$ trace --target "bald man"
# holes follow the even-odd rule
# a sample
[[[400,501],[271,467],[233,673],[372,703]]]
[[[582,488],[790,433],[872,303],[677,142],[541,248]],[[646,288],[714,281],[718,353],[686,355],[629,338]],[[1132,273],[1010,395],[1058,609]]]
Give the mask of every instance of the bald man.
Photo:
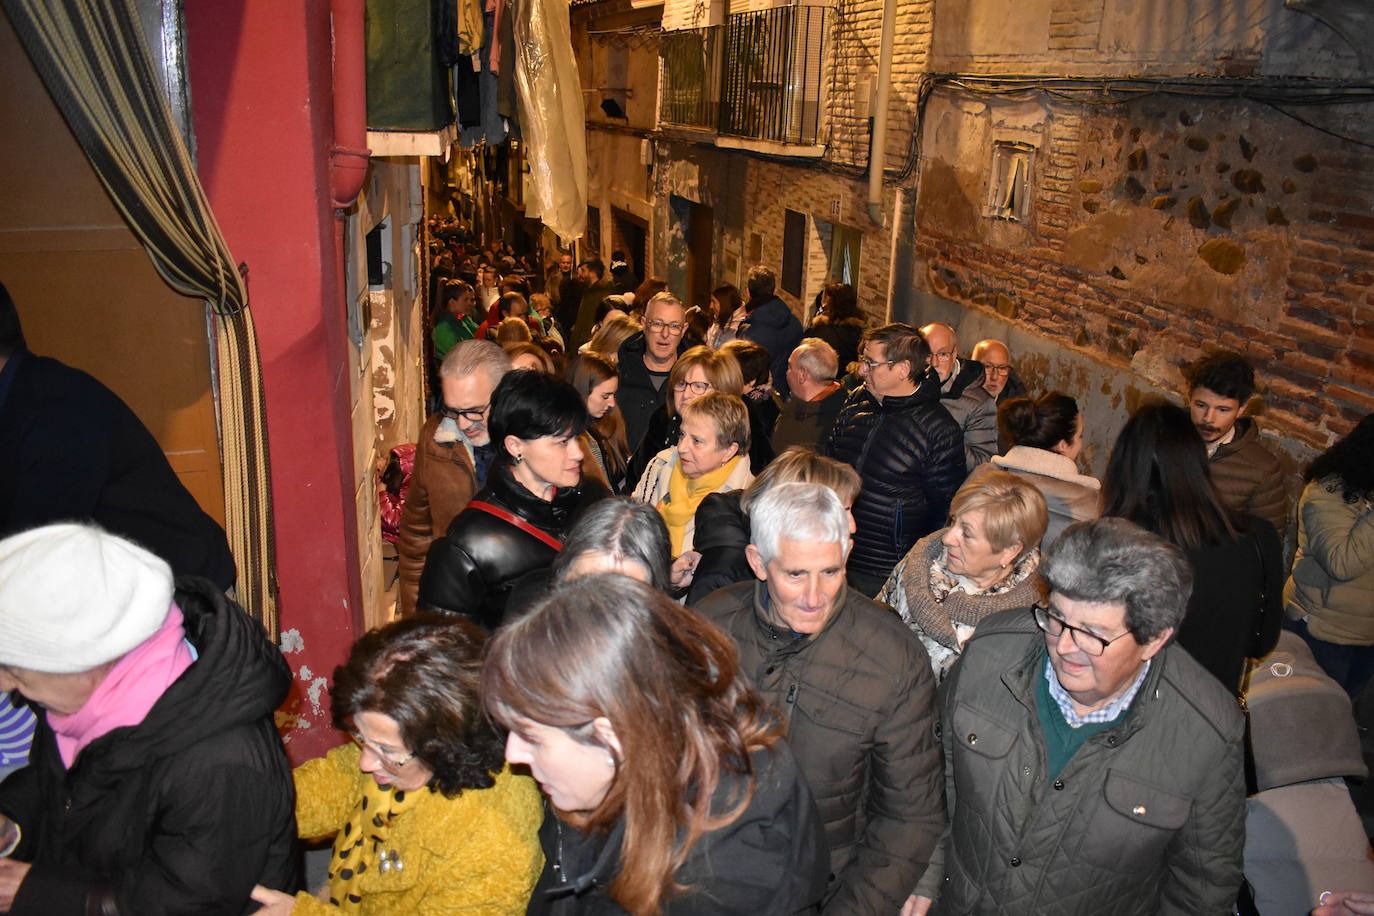
[[[1011,399],[1025,395],[1025,389],[1011,364],[1009,349],[1004,342],[993,339],[985,339],[976,344],[971,352],[972,359],[982,363],[986,373],[983,387],[999,404]]]
[[[985,374],[984,365],[974,360],[962,360],[958,357],[956,332],[947,324],[933,321],[920,329],[930,348],[929,364],[939,377],[941,385],[941,403],[961,427],[964,439],[966,466],[969,471],[990,459],[997,451],[996,400],[984,387]]]

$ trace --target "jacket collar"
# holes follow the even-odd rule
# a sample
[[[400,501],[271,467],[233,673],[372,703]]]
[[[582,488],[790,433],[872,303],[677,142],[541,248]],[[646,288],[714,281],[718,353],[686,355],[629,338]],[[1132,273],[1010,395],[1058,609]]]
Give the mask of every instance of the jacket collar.
[[[1212,462],[1242,450],[1253,439],[1258,439],[1258,425],[1252,417],[1242,417],[1237,419],[1234,429],[1234,435],[1231,441],[1219,446],[1211,457]]]
[[[1024,471],[1080,485],[1095,490],[1100,489],[1100,483],[1096,478],[1079,474],[1075,464],[1071,459],[1052,451],[1026,446],[1014,446],[1003,456],[994,456],[991,460],[997,467]]]
[[[1102,733],[1093,737],[1090,741],[1105,740],[1112,744],[1126,740],[1148,722],[1151,702],[1158,698],[1159,684],[1173,647],[1168,644],[1157,653],[1135,698],[1122,717]],[[1036,678],[1041,677],[1047,654],[1044,641],[1039,630],[1032,627],[1030,645],[1027,652],[1002,673],[1001,681],[1017,701],[1023,705],[1033,718],[1036,714],[1035,697],[1037,684]]]

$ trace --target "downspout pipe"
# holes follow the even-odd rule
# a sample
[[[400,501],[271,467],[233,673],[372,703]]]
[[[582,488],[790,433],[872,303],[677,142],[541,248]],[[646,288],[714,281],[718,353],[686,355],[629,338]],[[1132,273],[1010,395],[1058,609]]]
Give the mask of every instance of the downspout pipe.
[[[329,171],[331,202],[335,209],[346,209],[355,201],[362,188],[367,173],[370,151],[367,147],[365,39],[365,0],[330,0],[333,49],[333,142],[330,147]]]
[[[884,224],[882,205],[882,193],[889,112],[896,0],[883,0],[883,4],[876,98],[873,103],[873,130],[870,144],[867,207],[871,221],[880,226]]]

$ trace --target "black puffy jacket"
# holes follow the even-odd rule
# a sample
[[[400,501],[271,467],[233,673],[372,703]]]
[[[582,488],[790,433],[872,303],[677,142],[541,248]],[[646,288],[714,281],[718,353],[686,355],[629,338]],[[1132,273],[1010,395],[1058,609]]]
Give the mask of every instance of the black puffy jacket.
[[[857,527],[848,567],[869,576],[886,576],[920,538],[944,526],[952,498],[966,474],[962,431],[940,401],[938,376],[929,371],[913,395],[876,399],[865,386],[854,391],[841,409],[822,453],[852,465],[862,478],[862,489],[852,508]]]
[[[751,539],[750,520],[741,507],[742,489],[727,492],[707,494],[696,511],[693,549],[701,554],[687,597],[687,605],[693,606],[718,589],[740,582],[753,580],[755,575],[747,560],[745,550]]]
[[[644,362],[647,342],[642,331],[626,339],[619,348],[617,358],[619,385],[617,392],[617,405],[626,423],[627,443],[632,453],[636,451],[648,428],[650,417],[658,406],[664,403],[669,392],[666,377],[661,387],[656,387]],[[688,348],[685,335],[678,347],[679,356]],[[625,492],[630,492],[632,487],[627,486]]]
[[[198,658],[163,694],[140,724],[113,730],[84,747],[69,770],[63,766],[53,733],[41,709],[30,763],[0,784],[0,811],[20,825],[23,838],[13,858],[32,863],[9,913],[19,916],[84,916],[88,913],[147,916],[195,913],[230,916],[258,910],[248,897],[255,883],[292,892],[299,888],[292,774],[272,717],[290,687],[291,673],[280,651],[267,640],[262,628],[205,579],[180,579],[174,600],[183,612],[186,635]]]
[[[557,550],[535,536],[471,504],[455,518],[446,534],[431,545],[419,585],[417,604],[418,608],[465,615],[492,631],[502,623],[510,593],[518,578],[533,570],[550,565]],[[486,486],[473,498],[511,513],[560,542],[585,508],[609,494],[601,482],[585,478],[577,488],[558,490],[552,501],[544,501],[515,480],[507,463],[494,466]]]

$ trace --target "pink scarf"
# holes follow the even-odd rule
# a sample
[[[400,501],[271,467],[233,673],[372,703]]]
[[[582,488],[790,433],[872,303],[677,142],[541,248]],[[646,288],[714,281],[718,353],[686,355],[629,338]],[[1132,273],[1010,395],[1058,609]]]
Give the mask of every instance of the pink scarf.
[[[163,623],[157,632],[119,659],[82,707],[70,715],[48,714],[47,721],[54,731],[57,745],[65,767],[70,768],[81,750],[100,737],[117,728],[140,724],[161,696],[193,662],[192,652],[186,642],[182,611],[173,602]]]

